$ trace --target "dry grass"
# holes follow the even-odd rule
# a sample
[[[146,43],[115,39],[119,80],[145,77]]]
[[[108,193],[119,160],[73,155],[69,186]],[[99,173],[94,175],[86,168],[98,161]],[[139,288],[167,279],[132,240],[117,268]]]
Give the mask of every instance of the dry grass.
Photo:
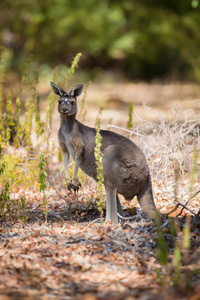
[[[101,127],[106,130],[111,118],[112,122],[108,127],[112,130],[130,137],[143,150],[148,161],[152,178],[155,200],[160,209],[164,209],[168,207],[174,206],[174,200],[175,170],[179,175],[179,184],[178,199],[185,203],[190,195],[189,188],[191,184],[190,176],[194,157],[194,145],[199,151],[200,147],[200,123],[199,119],[200,113],[200,91],[198,86],[190,84],[181,85],[177,84],[166,85],[158,84],[147,84],[143,83],[133,84],[109,84],[99,85],[93,84],[88,87],[85,103],[86,115],[84,121],[86,125],[93,126],[98,112],[98,107],[103,105],[104,107],[102,114]],[[58,148],[57,133],[59,126],[59,115],[56,108],[53,117],[51,138]],[[128,119],[128,107],[131,100],[134,104],[133,109],[133,128],[130,130],[125,130]],[[63,168],[63,164],[58,162],[57,154],[52,157],[51,166],[54,175],[59,173],[58,166],[59,170]],[[83,185],[84,186],[83,195],[87,189],[89,184],[91,189],[95,189],[96,185],[84,175]],[[195,211],[200,203],[200,197],[196,197],[194,207]],[[124,202],[124,206],[133,205],[137,203],[134,199],[130,204]],[[59,176],[60,180],[65,177],[62,171]],[[200,175],[197,176],[195,185],[198,185]],[[200,167],[200,158],[198,154],[198,170]],[[81,106],[81,96],[79,100],[79,113]],[[77,118],[81,121],[81,116],[78,114]],[[44,102],[42,106],[44,109]]]

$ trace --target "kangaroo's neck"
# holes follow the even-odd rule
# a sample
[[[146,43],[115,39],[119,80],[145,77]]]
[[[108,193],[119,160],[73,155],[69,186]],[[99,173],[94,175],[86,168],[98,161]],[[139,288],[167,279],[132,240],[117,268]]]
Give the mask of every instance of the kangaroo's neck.
[[[60,115],[60,122],[61,128],[66,128],[64,129],[68,131],[69,132],[71,132],[72,131],[76,121],[76,114],[69,116]]]

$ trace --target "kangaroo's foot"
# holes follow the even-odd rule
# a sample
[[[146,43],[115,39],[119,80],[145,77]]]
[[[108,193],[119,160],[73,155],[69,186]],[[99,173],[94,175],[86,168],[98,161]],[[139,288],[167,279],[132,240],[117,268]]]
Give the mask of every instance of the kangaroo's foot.
[[[67,187],[70,192],[72,191],[70,190],[75,190],[73,191],[78,192],[79,188],[81,188],[82,187],[80,182],[78,181],[73,181],[73,182],[70,180],[68,180],[67,183]]]

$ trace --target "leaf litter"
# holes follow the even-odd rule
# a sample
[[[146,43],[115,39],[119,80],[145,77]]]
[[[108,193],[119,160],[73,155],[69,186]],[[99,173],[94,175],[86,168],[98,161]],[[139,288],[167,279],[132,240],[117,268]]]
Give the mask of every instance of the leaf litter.
[[[42,196],[34,191],[30,191],[27,201],[27,220],[8,220],[0,226],[0,295],[12,295],[13,299],[17,299],[17,295],[23,299],[50,299],[146,299],[147,295],[153,299],[160,299],[166,296],[166,292],[170,287],[161,291],[155,270],[162,268],[156,257],[156,230],[152,222],[147,220],[139,208],[134,220],[115,225],[107,221],[103,224],[90,222],[99,215],[97,205],[89,206],[87,201],[84,202],[84,195],[80,191],[80,196],[70,193],[66,193],[66,202],[50,189],[48,193],[49,204],[48,223],[45,225],[42,209]],[[195,246],[199,240],[197,233],[193,237]],[[196,253],[196,259],[200,259],[200,253]],[[72,209],[69,214],[70,204]]]
[[[42,196],[37,189],[26,189],[22,187],[11,194],[11,198],[16,199],[22,195],[26,195],[26,209],[21,220],[13,215],[1,223],[0,232],[0,299],[79,299],[83,300],[108,299],[120,300],[143,299],[182,299],[197,300],[200,295],[200,279],[199,275],[200,263],[200,228],[199,213],[200,193],[186,205],[189,210],[178,207],[171,216],[175,217],[181,212],[180,216],[176,219],[180,228],[184,227],[186,216],[193,211],[195,215],[191,216],[190,235],[191,250],[188,250],[188,263],[182,265],[183,275],[187,274],[188,270],[193,270],[191,281],[191,287],[187,294],[182,286],[176,288],[172,285],[171,276],[172,270],[164,268],[159,262],[157,256],[157,232],[153,223],[145,218],[135,198],[129,203],[120,198],[126,217],[134,214],[134,218],[128,222],[123,220],[119,225],[113,225],[108,222],[102,224],[92,222],[100,216],[97,205],[96,185],[86,178],[82,191],[77,194],[67,192],[64,186],[58,184],[59,180],[50,184],[45,194],[48,200],[48,208],[47,225],[44,220]],[[191,155],[193,147],[186,139],[185,123],[176,122],[172,125],[161,122],[155,129],[152,125],[152,134],[144,135],[139,126],[135,129],[136,133],[143,134],[141,139],[137,135],[136,142],[143,149],[148,160],[152,176],[154,196],[157,207],[164,213],[169,213],[176,205],[174,194],[175,186],[173,170],[176,166],[181,174],[178,183],[178,199],[184,206],[189,198],[188,188],[190,184],[189,171],[192,161]],[[167,242],[170,262],[177,239],[170,233],[170,229],[166,221],[162,229]],[[193,132],[190,136],[196,136],[199,144],[199,131],[194,133],[193,122],[189,127]],[[193,186],[194,192],[199,189],[198,180]],[[160,282],[160,273],[166,282]],[[182,238],[180,229],[178,236]],[[149,122],[146,127],[151,128]],[[174,135],[174,130],[179,133]],[[164,142],[163,135],[167,138]]]

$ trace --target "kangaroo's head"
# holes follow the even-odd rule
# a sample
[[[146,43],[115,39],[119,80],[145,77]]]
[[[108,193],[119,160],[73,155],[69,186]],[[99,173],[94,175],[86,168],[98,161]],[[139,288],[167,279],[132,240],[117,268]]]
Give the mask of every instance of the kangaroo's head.
[[[58,109],[59,113],[66,116],[70,116],[76,114],[77,110],[77,105],[76,98],[81,94],[83,89],[83,85],[81,84],[79,84],[73,87],[71,91],[68,93],[60,87],[54,83],[52,82],[50,82],[54,93],[59,96],[60,96],[58,100]]]

